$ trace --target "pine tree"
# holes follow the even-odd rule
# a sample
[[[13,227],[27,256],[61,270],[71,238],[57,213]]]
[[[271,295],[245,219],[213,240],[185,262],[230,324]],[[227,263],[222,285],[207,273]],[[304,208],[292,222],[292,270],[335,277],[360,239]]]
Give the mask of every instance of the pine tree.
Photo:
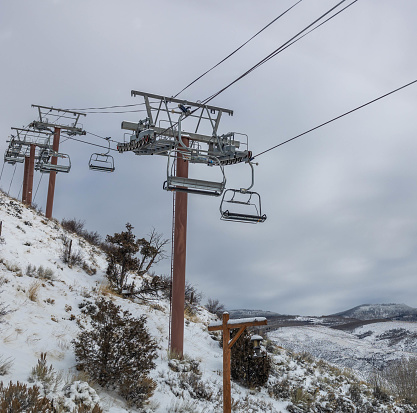
[[[138,270],[140,263],[139,259],[135,255],[139,252],[140,245],[132,231],[133,226],[127,222],[126,227],[127,231],[116,233],[113,236],[107,235],[106,242],[109,243],[109,248],[105,255],[107,255],[108,267],[106,273],[108,279],[111,285],[118,293],[122,293],[122,291],[128,287],[126,281],[128,272]]]
[[[246,387],[255,387],[265,385],[268,381],[270,369],[270,360],[266,352],[263,353],[261,357],[254,357],[254,349],[250,334],[245,330],[231,349],[231,377]],[[237,330],[231,332],[231,337],[232,339]]]
[[[134,285],[127,282],[127,276],[129,272],[133,272],[141,276],[148,272],[152,266],[165,257],[164,247],[169,241],[165,239],[153,229],[149,236],[149,240],[143,238],[137,239],[132,231],[134,227],[127,222],[126,227],[127,231],[116,233],[113,236],[107,235],[106,239],[107,245],[106,251],[108,266],[106,275],[113,289],[121,294],[124,290],[129,290],[134,293]],[[139,252],[140,257],[136,257]]]

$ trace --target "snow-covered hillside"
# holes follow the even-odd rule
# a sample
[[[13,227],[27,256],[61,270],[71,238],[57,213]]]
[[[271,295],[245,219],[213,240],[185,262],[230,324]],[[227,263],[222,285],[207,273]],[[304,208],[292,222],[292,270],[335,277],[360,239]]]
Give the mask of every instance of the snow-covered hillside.
[[[358,319],[361,320],[388,319],[392,319],[396,318],[405,319],[411,318],[413,319],[417,318],[417,309],[411,307],[404,304],[364,304],[333,315],[335,316]]]
[[[388,322],[367,324],[356,329],[352,332],[342,331],[318,325],[310,326],[280,328],[269,334],[270,339],[279,345],[297,352],[307,351],[314,356],[343,367],[351,368],[366,377],[376,369],[383,368],[393,361],[403,358],[417,355],[417,323],[411,322],[392,321]]]
[[[45,395],[70,411],[75,407],[77,397],[82,397],[92,405],[98,401],[104,411],[114,413],[133,412],[117,394],[107,391],[88,381],[86,375],[75,370],[75,360],[72,342],[82,327],[89,327],[88,316],[81,311],[83,301],[103,297],[110,299],[136,317],[145,315],[149,332],[159,345],[156,367],[150,374],[156,383],[156,390],[144,411],[160,413],[173,412],[218,412],[222,410],[222,351],[217,333],[208,333],[207,326],[215,317],[199,306],[196,316],[186,318],[185,329],[185,358],[182,362],[168,359],[169,303],[165,300],[135,302],[118,296],[110,292],[105,277],[106,261],[102,252],[79,237],[64,230],[58,222],[47,220],[41,215],[0,193],[0,219],[2,223],[2,235],[0,241],[0,298],[8,313],[2,318],[0,348],[0,372],[3,383],[20,381],[30,386],[34,384],[29,378],[43,352],[56,373],[53,387],[35,379]],[[294,354],[268,343],[272,365],[269,382],[264,389],[247,389],[232,383],[233,412],[282,412],[366,411],[384,411],[387,407],[397,405],[392,398],[382,401],[374,400],[371,388],[360,382],[350,374],[346,374],[320,361],[316,361],[305,355]],[[79,264],[69,267],[62,259],[63,245],[72,239],[72,251],[80,256]],[[397,407],[396,412],[413,412],[414,407]]]

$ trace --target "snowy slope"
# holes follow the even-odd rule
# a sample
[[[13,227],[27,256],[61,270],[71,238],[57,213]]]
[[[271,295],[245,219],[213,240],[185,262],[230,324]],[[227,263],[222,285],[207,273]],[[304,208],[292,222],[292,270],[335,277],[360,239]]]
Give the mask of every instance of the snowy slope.
[[[332,315],[337,316],[362,320],[384,319],[385,318],[391,319],[398,318],[417,318],[417,309],[411,307],[404,304],[364,304],[342,312]]]
[[[74,368],[75,360],[71,343],[79,331],[79,324],[86,324],[85,318],[78,306],[84,300],[108,293],[104,273],[106,262],[103,254],[76,235],[68,233],[56,221],[49,221],[34,211],[26,208],[19,202],[0,194],[0,219],[3,223],[0,247],[0,280],[2,284],[0,297],[9,310],[1,327],[0,355],[3,360],[12,359],[13,363],[9,373],[1,378],[2,382],[17,381],[28,383],[28,378],[42,352],[47,352],[47,362],[66,375],[78,375]],[[212,397],[212,402],[208,403],[181,397],[188,392],[180,388],[177,375],[168,365],[167,349],[168,343],[169,303],[163,300],[150,304],[139,304],[111,295],[111,299],[135,316],[146,315],[148,329],[159,345],[157,367],[151,374],[158,386],[148,408],[155,412],[182,411],[189,407],[196,411],[221,411],[221,397]],[[207,326],[215,317],[201,307],[195,320],[186,320],[184,345],[187,358],[200,362],[201,378],[215,395],[221,390],[222,351],[218,343],[208,334]],[[89,275],[80,267],[69,268],[61,259],[64,238],[72,238],[74,252],[79,251],[87,265],[97,270],[95,275]],[[123,401],[97,388],[105,410],[111,412],[127,412]],[[233,393],[240,399],[257,399],[247,390],[233,384]],[[274,407],[283,413],[288,403],[270,399]],[[49,274],[50,280],[37,277],[37,269],[41,266]],[[29,265],[36,268],[31,277],[27,274]],[[29,298],[33,289],[37,292]],[[269,399],[265,392],[262,397]]]
[[[351,332],[342,331],[318,325],[314,326],[291,327],[281,328],[269,334],[270,339],[279,345],[298,352],[306,351],[314,356],[343,367],[354,369],[365,377],[375,369],[381,368],[393,361],[398,359],[417,355],[417,323],[393,321],[392,322],[376,323],[366,325],[358,328]]]
[[[77,335],[82,325],[88,327],[88,318],[78,307],[83,301],[105,296],[135,316],[146,315],[148,331],[159,344],[156,368],[150,373],[158,386],[144,411],[157,413],[178,412],[218,412],[222,410],[222,350],[219,345],[219,335],[207,332],[207,326],[215,318],[203,308],[199,308],[196,316],[185,321],[185,361],[169,360],[167,355],[169,316],[169,303],[165,300],[146,302],[135,302],[116,296],[109,291],[104,274],[106,262],[102,253],[79,237],[64,231],[58,222],[46,220],[43,216],[0,193],[0,220],[3,224],[0,242],[0,296],[2,305],[7,305],[8,314],[1,320],[0,365],[10,359],[13,364],[0,379],[4,383],[20,381],[29,385],[31,371],[43,353],[47,353],[47,361],[61,378],[55,381],[56,386],[48,387],[38,381],[35,382],[49,398],[62,403],[71,412],[76,397],[84,397],[93,404],[98,401],[105,412],[118,413],[137,411],[127,407],[124,401],[114,393],[87,382],[89,378],[74,369],[75,359],[71,342]],[[268,386],[261,389],[246,389],[232,382],[233,412],[265,412],[276,413],[322,411],[338,411],[341,405],[347,411],[385,411],[389,406],[399,413],[417,411],[412,407],[401,406],[392,398],[383,403],[373,400],[372,390],[351,375],[345,375],[331,366],[268,344],[272,365]],[[83,264],[70,268],[62,260],[63,245],[69,238],[73,240],[72,249],[81,255]],[[193,376],[189,370],[197,365],[200,373]],[[353,402],[353,388],[362,395]],[[318,410],[310,409],[314,404]],[[368,409],[374,405],[377,410]]]

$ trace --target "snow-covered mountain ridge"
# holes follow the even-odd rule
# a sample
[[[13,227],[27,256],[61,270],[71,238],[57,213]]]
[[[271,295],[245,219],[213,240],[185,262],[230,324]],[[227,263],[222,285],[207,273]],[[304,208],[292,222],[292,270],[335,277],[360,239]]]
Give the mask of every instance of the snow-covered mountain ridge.
[[[417,321],[417,309],[403,304],[363,304],[348,310],[331,315],[331,316],[337,316],[347,318],[352,318],[361,320],[384,319],[392,319],[413,321]]]
[[[0,378],[4,383],[21,381],[29,386],[36,384],[46,396],[62,406],[62,411],[72,411],[80,398],[92,405],[98,401],[104,412],[119,413],[140,411],[129,407],[118,395],[89,382],[87,377],[75,369],[75,359],[72,341],[82,328],[89,328],[89,318],[82,310],[83,303],[101,297],[111,300],[136,317],[146,315],[148,330],[158,343],[156,367],[150,374],[157,386],[144,411],[157,413],[176,412],[221,412],[222,366],[222,351],[217,333],[208,333],[206,326],[216,318],[202,307],[198,307],[196,315],[185,320],[185,357],[183,361],[170,360],[167,354],[169,317],[169,301],[162,299],[148,302],[125,299],[110,292],[105,278],[106,260],[102,252],[76,235],[65,231],[57,221],[49,220],[0,192],[0,219],[2,226],[0,245],[0,298],[8,313],[1,319],[0,364],[10,364]],[[416,411],[413,406],[400,405],[391,398],[383,402],[374,398],[371,388],[354,377],[306,355],[295,354],[267,342],[273,368],[267,386],[261,389],[247,389],[232,382],[232,396],[234,400],[233,412],[293,412],[383,411],[395,407],[397,413]],[[44,353],[56,373],[54,386],[46,386],[43,382],[29,380],[33,368]],[[72,239],[73,251],[80,255],[80,264],[70,267],[62,261],[64,243]]]

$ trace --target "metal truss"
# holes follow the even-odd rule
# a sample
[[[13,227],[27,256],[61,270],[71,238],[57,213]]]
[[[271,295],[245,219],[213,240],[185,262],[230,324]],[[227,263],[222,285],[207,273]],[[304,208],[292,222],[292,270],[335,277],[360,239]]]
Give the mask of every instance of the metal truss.
[[[77,126],[80,118],[80,116],[86,116],[86,114],[81,112],[75,112],[70,110],[36,105],[31,106],[38,109],[39,119],[32,122],[29,126],[38,131],[43,131],[48,130],[52,133],[52,128],[59,128],[65,131],[69,135],[85,135],[86,133],[82,128]],[[72,121],[62,122],[66,119],[70,119]]]
[[[193,163],[208,163],[213,156],[219,159],[220,164],[226,165],[249,160],[251,156],[251,152],[247,150],[239,150],[241,143],[234,139],[234,134],[218,135],[218,129],[223,113],[233,116],[232,110],[210,105],[204,105],[198,102],[192,102],[133,90],[130,95],[143,97],[147,114],[147,118],[136,123],[126,121],[122,122],[122,129],[134,132],[129,136],[129,140],[118,144],[117,148],[119,152],[132,151],[138,155],[159,155],[168,156],[169,152],[179,147],[181,142],[181,136],[188,138],[191,143],[189,149],[191,155],[189,161]],[[194,123],[193,130],[182,130],[181,123]],[[207,134],[201,133],[204,124],[211,133]]]

